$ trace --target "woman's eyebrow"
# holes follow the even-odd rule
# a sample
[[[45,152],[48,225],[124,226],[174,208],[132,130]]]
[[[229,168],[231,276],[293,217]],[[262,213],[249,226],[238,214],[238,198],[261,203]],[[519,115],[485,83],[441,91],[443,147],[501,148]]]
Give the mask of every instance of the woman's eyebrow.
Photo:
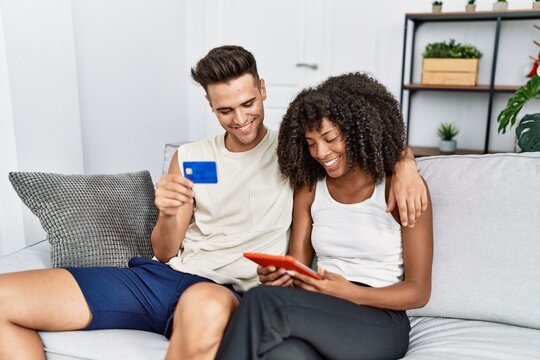
[[[327,135],[333,131],[335,131],[335,129],[333,128],[331,129],[330,129],[323,133],[320,133],[320,136],[323,137]],[[306,136],[305,135],[305,139],[311,139],[310,137]]]

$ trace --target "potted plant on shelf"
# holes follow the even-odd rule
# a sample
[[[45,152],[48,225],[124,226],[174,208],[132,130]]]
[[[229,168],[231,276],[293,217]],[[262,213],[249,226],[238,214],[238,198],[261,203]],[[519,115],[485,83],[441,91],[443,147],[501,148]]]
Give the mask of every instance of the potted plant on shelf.
[[[477,82],[479,62],[482,54],[474,45],[456,43],[454,39],[450,39],[449,42],[441,42],[431,43],[427,45],[423,54],[422,72],[421,83],[425,85],[447,85],[470,86],[476,86]]]
[[[466,12],[475,12],[476,8],[475,0],[468,0],[465,8]]]
[[[444,122],[440,124],[437,130],[438,135],[440,138],[439,146],[439,150],[444,153],[455,153],[457,146],[457,141],[453,139],[459,132],[458,128],[452,123],[448,122]]]
[[[498,11],[504,11],[508,9],[508,4],[507,0],[497,0],[493,5],[493,10]]]
[[[443,2],[441,1],[433,1],[432,4],[432,12],[435,13],[440,13],[442,12],[442,8]]]
[[[535,10],[540,10],[540,0],[534,0],[532,3],[532,8]]]
[[[537,97],[540,91],[540,76],[534,75],[525,85],[517,90],[512,98],[509,99],[506,106],[498,116],[497,121],[499,125],[498,132],[506,133],[507,127],[512,128],[515,124],[519,113],[529,100]],[[522,151],[527,152],[540,151],[540,113],[526,114],[519,122],[516,128],[516,139],[519,147]]]

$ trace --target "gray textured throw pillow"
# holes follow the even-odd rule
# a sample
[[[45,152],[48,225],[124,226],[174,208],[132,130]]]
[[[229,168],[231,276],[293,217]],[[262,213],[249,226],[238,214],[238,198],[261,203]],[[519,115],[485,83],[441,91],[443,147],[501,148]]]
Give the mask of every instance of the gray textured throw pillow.
[[[150,236],[157,218],[158,211],[154,204],[154,186],[148,170],[131,173],[108,175],[67,175],[31,172],[10,172],[9,178],[15,190],[24,203],[39,219],[47,234],[47,238],[51,245],[51,263],[53,267],[77,266],[81,267],[96,266],[126,267],[129,259],[135,256],[152,257]]]

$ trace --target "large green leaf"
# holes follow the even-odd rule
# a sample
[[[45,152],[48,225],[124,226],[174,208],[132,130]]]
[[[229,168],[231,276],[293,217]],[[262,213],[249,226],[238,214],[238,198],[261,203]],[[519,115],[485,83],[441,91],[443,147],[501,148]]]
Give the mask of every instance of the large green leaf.
[[[520,111],[530,99],[534,98],[540,91],[540,76],[535,75],[522,87],[517,90],[512,98],[509,99],[507,105],[498,116],[497,121],[499,125],[498,130],[499,133],[506,133],[506,128],[510,123],[510,128],[516,124],[517,116]]]
[[[529,152],[540,151],[540,113],[536,113],[530,114],[524,116],[516,129],[516,136],[518,140],[518,144],[521,149],[525,152]]]

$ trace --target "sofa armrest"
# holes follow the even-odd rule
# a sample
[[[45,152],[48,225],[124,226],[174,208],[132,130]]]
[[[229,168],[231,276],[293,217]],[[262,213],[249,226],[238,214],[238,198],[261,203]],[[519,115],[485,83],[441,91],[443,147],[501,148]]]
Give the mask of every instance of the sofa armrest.
[[[43,240],[19,250],[13,253],[0,257],[0,273],[4,273],[27,270],[42,269],[50,268],[50,246],[47,240]]]

